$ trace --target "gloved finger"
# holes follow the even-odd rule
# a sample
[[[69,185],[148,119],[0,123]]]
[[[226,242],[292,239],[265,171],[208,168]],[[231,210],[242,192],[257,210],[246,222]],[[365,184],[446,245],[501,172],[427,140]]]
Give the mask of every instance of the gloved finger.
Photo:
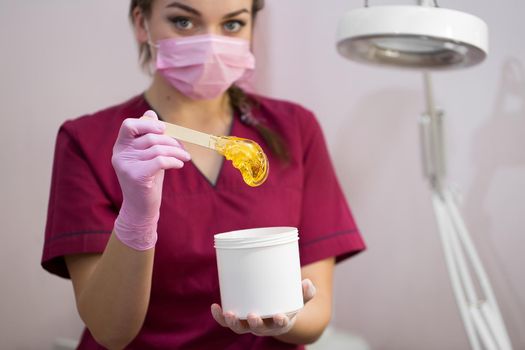
[[[269,318],[264,320],[256,314],[249,314],[247,319],[249,326],[251,334],[252,333],[259,336],[273,336],[282,334],[284,331],[281,326],[276,324],[273,319],[274,318]]]
[[[253,334],[261,336],[275,336],[283,334],[289,332],[293,325],[296,319],[290,319],[284,314],[277,314],[271,317],[263,319],[249,316],[248,320],[251,324],[250,330]]]
[[[158,116],[155,111],[151,110],[147,110],[143,115],[143,117],[147,117],[149,118],[158,120],[159,119]]]
[[[273,328],[286,328],[289,324],[290,321],[288,317],[284,314],[277,314],[272,317],[273,321]]]
[[[132,143],[133,148],[138,149],[146,149],[155,145],[165,145],[169,146],[178,147],[184,149],[183,145],[175,139],[169,136],[160,134],[155,134],[149,133],[138,137],[133,140]]]
[[[133,139],[141,135],[149,133],[159,134],[163,134],[165,129],[165,125],[161,121],[149,119],[150,118],[145,119],[127,118],[123,122],[119,131],[119,139]]]
[[[227,326],[233,331],[238,334],[244,334],[250,332],[249,327],[245,325],[241,324],[240,320],[239,319],[234,313],[230,312],[225,312],[224,315],[226,322]]]
[[[249,327],[252,332],[262,332],[266,330],[266,326],[263,321],[262,318],[255,314],[251,313],[247,315],[247,322]]]
[[[313,299],[316,293],[316,288],[310,279],[304,279],[302,282],[303,295],[303,299],[305,304],[312,299]]]
[[[153,159],[156,157],[160,156],[173,157],[182,161],[190,161],[191,157],[188,152],[178,147],[169,146],[161,145],[156,145],[140,152],[140,160],[144,161]]]
[[[228,327],[226,323],[226,321],[222,311],[222,308],[217,304],[212,304],[211,308],[211,312],[213,317],[217,323],[224,327]]]
[[[175,169],[179,169],[184,166],[184,162],[176,158],[172,157],[158,156],[150,160],[144,161],[140,163],[141,168],[140,172],[143,176],[148,177],[156,175],[160,170]]]

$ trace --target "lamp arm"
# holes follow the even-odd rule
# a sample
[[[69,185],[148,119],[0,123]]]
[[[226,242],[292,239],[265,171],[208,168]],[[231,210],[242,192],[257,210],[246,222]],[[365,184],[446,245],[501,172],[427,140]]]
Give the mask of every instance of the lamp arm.
[[[465,223],[460,213],[452,194],[447,190],[445,193],[445,201],[448,211],[461,244],[464,248],[472,266],[474,272],[480,284],[481,289],[486,300],[481,302],[480,308],[492,331],[495,333],[498,344],[501,349],[511,349],[511,343],[506,331],[502,316],[494,293],[487,274],[475,247],[472,241]]]
[[[511,350],[512,346],[491,285],[480,258],[471,239],[467,228],[445,180],[445,157],[443,137],[443,113],[435,108],[430,73],[424,72],[424,83],[426,110],[420,119],[420,126],[423,167],[425,175],[430,182],[433,193],[432,199],[434,212],[436,217],[451,283],[470,344],[472,349],[480,350],[480,340],[485,350]],[[473,277],[478,281],[483,297],[478,297]]]
[[[469,342],[472,350],[482,350],[481,345],[477,336],[475,328],[472,320],[469,316],[469,312],[464,290],[460,278],[456,260],[452,248],[450,237],[453,233],[452,227],[450,221],[447,216],[445,207],[443,203],[441,193],[434,189],[432,197],[433,208],[441,240],[443,250],[445,257],[445,261],[449,275],[452,287]]]

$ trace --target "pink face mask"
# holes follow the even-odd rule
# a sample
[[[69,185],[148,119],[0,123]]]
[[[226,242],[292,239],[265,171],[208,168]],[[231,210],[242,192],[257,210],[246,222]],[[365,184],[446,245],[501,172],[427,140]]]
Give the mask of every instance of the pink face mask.
[[[219,96],[227,90],[232,84],[245,78],[255,68],[255,59],[250,50],[250,44],[247,40],[207,34],[205,35],[198,35],[181,38],[175,38],[159,40],[156,46],[157,50],[156,68],[158,72],[180,92],[193,99],[211,99]]]

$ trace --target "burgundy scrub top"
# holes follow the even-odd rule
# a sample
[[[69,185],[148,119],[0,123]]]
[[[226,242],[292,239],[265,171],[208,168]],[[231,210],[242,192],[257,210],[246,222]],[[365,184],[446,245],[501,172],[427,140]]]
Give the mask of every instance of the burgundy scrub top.
[[[306,265],[335,255],[338,262],[364,249],[364,245],[336,178],[319,124],[311,112],[293,103],[255,96],[259,106],[253,108],[253,115],[280,133],[286,140],[292,163],[284,165],[274,157],[255,129],[234,117],[230,135],[256,140],[269,157],[270,169],[268,180],[261,187],[251,188],[243,183],[241,175],[228,161],[224,161],[216,184],[211,184],[191,161],[180,170],[167,170],[165,175],[154,263],[150,303],[142,330],[127,349],[303,349],[303,347],[283,343],[271,337],[258,337],[252,334],[238,335],[216,323],[210,313],[210,305],[220,300],[213,235],[221,232],[255,227],[286,226],[298,227],[301,264]],[[107,243],[122,202],[122,194],[111,162],[112,148],[123,120],[129,117],[140,117],[150,106],[141,94],[122,104],[66,122],[61,127],[57,137],[42,261],[42,266],[51,273],[67,278],[69,274],[63,258],[67,254],[88,253],[102,253]],[[103,349],[85,329],[78,349]]]

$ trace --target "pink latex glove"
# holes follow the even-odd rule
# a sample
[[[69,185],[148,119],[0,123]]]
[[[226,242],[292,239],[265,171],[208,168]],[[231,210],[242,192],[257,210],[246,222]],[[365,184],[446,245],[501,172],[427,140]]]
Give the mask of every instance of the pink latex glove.
[[[289,332],[293,327],[297,318],[297,313],[290,316],[290,317],[284,314],[275,314],[272,318],[262,319],[259,315],[253,314],[248,314],[247,320],[241,320],[231,311],[223,312],[221,307],[217,304],[213,304],[211,307],[211,312],[213,317],[221,326],[229,328],[236,333],[239,334],[251,333],[258,336],[278,336]],[[303,296],[304,302],[305,304],[313,298],[316,293],[316,289],[312,282],[308,279],[302,280]]]
[[[164,170],[182,168],[185,161],[189,160],[190,156],[175,139],[163,134],[166,126],[159,121],[155,112],[147,111],[144,115],[149,118],[140,119],[128,118],[122,123],[119,134],[113,149],[112,163],[118,178],[123,195],[123,202],[118,216],[115,222],[114,231],[118,239],[129,247],[141,251],[152,248],[157,240],[157,225],[161,200]]]

